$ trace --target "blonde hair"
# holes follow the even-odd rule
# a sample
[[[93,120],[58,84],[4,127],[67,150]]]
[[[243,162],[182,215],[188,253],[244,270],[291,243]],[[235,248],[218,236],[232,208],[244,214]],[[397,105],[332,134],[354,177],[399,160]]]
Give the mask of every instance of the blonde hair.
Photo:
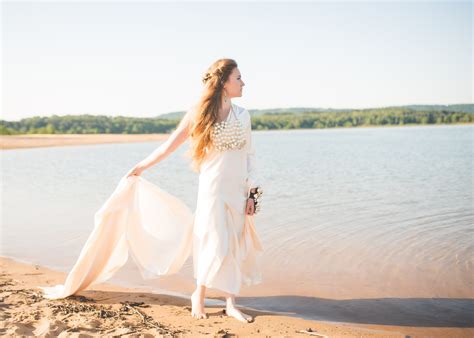
[[[224,83],[227,81],[234,68],[238,67],[236,60],[224,58],[225,59],[219,59],[212,64],[202,78],[205,88],[198,102],[194,107],[194,114],[190,126],[190,148],[186,155],[190,156],[192,161],[191,166],[194,172],[199,172],[201,165],[207,154],[205,147],[211,150],[213,146],[210,137],[212,125],[218,120],[218,113],[222,107],[222,96]]]

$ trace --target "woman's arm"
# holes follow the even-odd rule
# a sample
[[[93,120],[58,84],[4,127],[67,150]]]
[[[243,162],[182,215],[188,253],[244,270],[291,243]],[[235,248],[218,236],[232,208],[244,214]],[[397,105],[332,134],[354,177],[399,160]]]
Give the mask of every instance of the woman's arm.
[[[136,175],[140,175],[143,171],[149,168],[163,160],[178,148],[188,138],[193,114],[193,110],[192,108],[187,111],[185,115],[181,120],[177,127],[168,138],[164,143],[163,143],[149,155],[128,172],[126,176]]]
[[[177,127],[163,144],[162,143],[159,147],[143,160],[139,163],[146,169],[158,163],[175,151],[179,146],[183,144],[189,135],[190,117],[190,111],[188,111],[181,121]]]
[[[248,172],[247,185],[247,196],[251,191],[255,192],[256,187],[260,186],[260,181],[257,168],[256,152],[252,141],[252,137],[251,118],[248,112],[248,122],[246,130],[247,138],[247,168]]]
[[[256,159],[256,155],[255,148],[252,142],[251,129],[251,122],[249,120],[247,130],[247,143],[248,141],[247,150],[247,168],[248,174],[246,183],[247,187],[247,197],[248,195],[246,206],[246,214],[250,215],[254,215],[256,207],[254,199],[249,197],[250,192],[256,192],[256,188],[261,185],[259,185],[259,180],[257,170]]]

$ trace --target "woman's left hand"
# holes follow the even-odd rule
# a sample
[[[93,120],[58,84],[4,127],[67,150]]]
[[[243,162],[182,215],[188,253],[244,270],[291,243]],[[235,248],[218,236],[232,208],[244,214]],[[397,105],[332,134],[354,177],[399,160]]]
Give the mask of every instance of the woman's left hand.
[[[247,200],[246,209],[246,213],[249,215],[253,215],[255,210],[254,200],[252,198],[248,198]]]
[[[126,175],[127,178],[131,176],[140,176],[145,169],[147,168],[140,164],[137,164],[131,169],[129,171]]]

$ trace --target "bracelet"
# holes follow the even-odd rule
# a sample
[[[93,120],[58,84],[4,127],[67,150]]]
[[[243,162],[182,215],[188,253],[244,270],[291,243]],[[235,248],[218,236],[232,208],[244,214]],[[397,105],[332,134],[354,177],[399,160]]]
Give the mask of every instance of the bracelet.
[[[256,188],[256,192],[250,192],[249,195],[248,199],[249,198],[253,199],[255,208],[254,212],[255,214],[259,212],[260,210],[260,203],[261,197],[263,193],[263,189],[261,187],[257,186]]]

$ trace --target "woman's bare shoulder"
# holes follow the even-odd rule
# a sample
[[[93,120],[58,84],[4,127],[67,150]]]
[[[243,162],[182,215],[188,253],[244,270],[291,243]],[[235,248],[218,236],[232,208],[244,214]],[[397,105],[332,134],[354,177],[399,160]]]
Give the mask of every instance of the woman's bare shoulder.
[[[194,104],[189,106],[188,107],[185,114],[185,119],[189,121],[190,122],[195,120],[197,115],[198,109],[198,104]]]

